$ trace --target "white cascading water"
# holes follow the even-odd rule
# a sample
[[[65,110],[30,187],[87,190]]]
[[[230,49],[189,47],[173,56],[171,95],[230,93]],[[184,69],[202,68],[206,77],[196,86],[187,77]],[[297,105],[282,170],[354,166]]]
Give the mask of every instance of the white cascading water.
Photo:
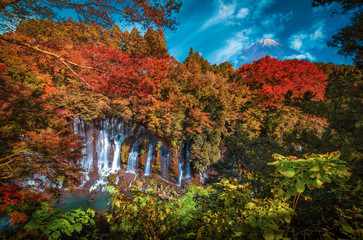
[[[109,136],[109,129],[110,125],[109,125],[108,121],[102,121],[101,130],[99,134],[99,140],[97,143],[96,147],[98,155],[98,172],[101,178],[107,175],[109,175],[110,171],[109,164],[110,156],[110,152],[111,146]]]
[[[84,187],[86,183],[90,181],[90,176],[96,176],[93,174],[98,173],[99,178],[95,180],[94,184],[90,187],[89,191],[97,190],[103,185],[107,184],[109,174],[115,174],[121,170],[121,153],[122,145],[125,139],[133,134],[131,129],[124,126],[123,120],[115,117],[104,120],[97,120],[86,125],[82,118],[74,118],[72,126],[75,133],[83,137],[85,142],[85,147],[82,152],[84,156],[81,163],[85,177],[81,187]],[[178,185],[181,185],[183,178],[190,179],[191,177],[189,144],[187,144],[183,150],[183,157],[180,156],[179,163],[179,172]],[[140,140],[146,135],[142,135],[133,145],[129,154],[127,169],[123,170],[130,173],[136,174],[138,170],[138,162],[140,147]],[[163,144],[160,149],[161,153],[160,163],[161,169],[161,175],[164,180],[168,179],[171,155],[167,147]],[[144,175],[147,176],[151,174],[151,163],[153,156],[153,152],[156,146],[150,139],[147,156],[145,164]]]
[[[202,172],[199,172],[200,176],[200,181],[203,185],[204,183],[204,181],[208,176],[206,171]]]
[[[151,165],[152,155],[153,149],[153,145],[150,141],[148,148],[148,153],[145,165],[144,176],[149,176],[150,174]]]
[[[139,152],[139,138],[138,141],[137,139],[133,145],[133,146],[129,155],[127,168],[126,171],[127,172],[135,174],[137,173],[138,158]]]
[[[168,149],[165,145],[162,145],[160,148],[160,152],[161,158],[160,156],[161,164],[161,176],[165,181],[167,177],[169,172],[169,167],[171,156],[171,155]]]
[[[93,167],[93,141],[92,136],[93,128],[93,124],[90,124],[86,126],[82,118],[74,118],[73,123],[73,129],[75,133],[75,134],[79,135],[83,137],[85,141],[85,146],[82,151],[82,153],[84,156],[82,160],[81,161],[81,167],[82,167],[84,171],[82,173],[84,174],[85,178],[81,187],[88,181],[89,181],[89,177],[88,174],[92,171]]]
[[[179,173],[178,184],[179,188],[181,186],[184,172],[183,169],[184,163],[183,165],[184,159],[184,157],[182,155],[182,150],[180,153],[178,166],[179,168]]]
[[[115,139],[114,142],[115,147],[112,164],[111,171],[112,174],[114,174],[121,170],[121,163],[120,159],[121,153],[121,147],[123,142],[126,137],[126,135],[123,135],[119,138],[121,139]]]
[[[115,118],[111,118],[110,121],[105,120],[101,122],[101,128],[96,146],[98,157],[97,161],[98,171],[100,178],[91,186],[90,191],[96,190],[101,186],[107,184],[107,178],[111,173],[114,174],[121,170],[121,161],[120,163],[121,147],[124,139],[130,135],[129,131],[125,130],[124,127],[123,122]],[[110,158],[111,146],[113,150],[113,155],[111,167],[110,166]],[[104,188],[101,189],[104,191]]]
[[[186,160],[185,158],[186,164],[186,168],[185,179],[190,179],[191,177],[191,173],[190,158],[189,144],[187,144],[186,147]]]
[[[97,170],[99,177],[90,189],[92,191],[107,183],[107,176],[111,173],[116,173],[121,170],[121,166],[120,157],[122,144],[125,138],[131,135],[130,129],[124,127],[123,121],[118,118],[112,118],[98,121],[100,126],[96,127],[94,122],[86,125],[82,118],[75,118],[73,121],[73,127],[75,134],[81,135],[84,139],[86,143],[82,153],[86,156],[81,161],[81,165],[84,170],[85,179],[81,187],[88,181],[90,180],[89,175],[97,165]],[[94,158],[96,158],[96,166],[93,166]]]
[[[23,181],[23,186],[27,186],[38,190],[43,192],[48,182],[45,175],[41,174],[34,174],[32,178],[31,179],[27,179]]]

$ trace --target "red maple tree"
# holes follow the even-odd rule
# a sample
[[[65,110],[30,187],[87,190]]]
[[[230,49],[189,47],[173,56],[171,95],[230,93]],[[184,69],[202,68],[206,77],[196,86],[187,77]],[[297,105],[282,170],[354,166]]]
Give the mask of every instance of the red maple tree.
[[[323,70],[319,70],[317,66],[305,60],[298,60],[296,59],[283,61],[267,56],[262,58],[252,64],[248,64],[244,65],[237,70],[237,74],[238,80],[248,85],[252,89],[257,90],[257,92],[262,98],[265,104],[269,106],[276,106],[279,102],[289,100],[295,101],[303,98],[307,98],[313,101],[323,100],[327,83]]]

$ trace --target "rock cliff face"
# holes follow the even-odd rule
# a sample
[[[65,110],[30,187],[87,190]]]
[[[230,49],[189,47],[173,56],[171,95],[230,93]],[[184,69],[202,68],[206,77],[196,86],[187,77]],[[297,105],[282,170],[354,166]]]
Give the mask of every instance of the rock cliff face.
[[[191,170],[189,144],[187,141],[177,155],[173,156],[169,151],[168,147],[142,127],[131,128],[125,125],[121,118],[113,117],[105,120],[96,120],[87,124],[80,118],[75,118],[72,125],[74,132],[84,138],[85,142],[85,147],[83,151],[84,157],[81,162],[84,172],[84,180],[81,187],[89,189],[91,191],[99,189],[104,190],[102,186],[108,182],[111,178],[119,182],[121,178],[130,184],[138,177],[145,176],[149,176],[158,177],[166,181],[177,184],[181,187],[183,180],[191,178]]]

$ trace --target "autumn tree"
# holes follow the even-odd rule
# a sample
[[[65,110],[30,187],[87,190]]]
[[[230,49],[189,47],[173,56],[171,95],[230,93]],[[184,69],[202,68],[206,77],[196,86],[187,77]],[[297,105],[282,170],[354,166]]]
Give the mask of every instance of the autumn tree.
[[[141,56],[135,58],[128,52],[122,52],[122,42],[125,36],[114,23],[112,19],[121,15],[124,23],[138,22],[144,26],[175,28],[174,13],[178,12],[181,5],[179,1],[166,1],[162,4],[156,1],[83,1],[4,1],[0,6],[1,27],[5,31],[16,27],[16,31],[6,33],[0,36],[1,46],[1,83],[3,87],[1,94],[1,118],[3,123],[1,141],[2,142],[0,159],[2,180],[7,183],[10,179],[17,180],[33,179],[39,177],[42,183],[54,186],[61,184],[65,187],[77,185],[80,170],[79,166],[81,143],[81,139],[73,134],[69,127],[69,119],[73,118],[72,108],[65,102],[96,102],[98,110],[100,95],[126,99],[131,96],[143,100],[156,91],[161,78],[166,76],[165,70],[168,66],[164,59],[155,60]],[[84,88],[65,101],[57,101],[68,89],[76,87],[80,90],[79,81],[93,93],[81,101],[77,101]],[[70,20],[59,22],[59,10],[75,9],[78,22]],[[103,98],[103,107],[111,100]],[[46,20],[40,18],[51,18]],[[159,69],[160,63],[163,67]]]
[[[164,27],[174,29],[176,22],[174,14],[179,12],[181,5],[181,1],[177,0],[166,0],[161,2],[153,0],[142,0],[144,1],[134,0],[129,1],[123,0],[119,1],[103,0],[83,0],[79,1],[69,0],[50,0],[42,1],[32,0],[28,1],[22,0],[11,0],[7,1],[2,1],[0,5],[0,16],[1,22],[0,27],[6,31],[15,27],[17,23],[22,20],[26,20],[37,17],[37,18],[58,20],[62,19],[61,11],[71,10],[75,13],[75,17],[80,21],[86,23],[93,21],[104,26],[111,26],[115,25],[115,21],[125,24],[137,22],[144,26],[154,25],[158,28]]]
[[[140,1],[136,0],[128,1],[112,1],[106,0],[90,1],[86,0],[82,1],[66,1],[60,0],[34,1],[22,1],[3,1],[0,6],[0,10],[1,27],[3,31],[13,30],[20,21],[35,18],[60,20],[62,17],[60,13],[65,10],[70,10],[75,12],[76,19],[86,24],[95,23],[104,27],[117,28],[115,21],[119,22],[122,24],[128,24],[136,22],[145,27],[167,28],[174,29],[176,24],[175,17],[175,13],[178,13],[182,3],[178,0],[166,0],[161,3],[155,0],[147,1]],[[81,77],[75,72],[75,68],[81,68],[87,71],[92,67],[83,65],[78,62],[74,62],[67,59],[50,50],[44,50],[41,45],[30,42],[25,39],[14,39],[7,35],[0,35],[0,40],[5,41],[22,46],[49,56],[63,64],[63,66],[71,70],[74,75]],[[82,79],[86,85],[90,85],[86,79]],[[119,34],[117,35],[124,40],[123,35]]]
[[[207,73],[208,71],[212,71],[212,65],[205,59],[201,56],[199,52],[194,52],[193,48],[191,46],[188,56],[183,62],[187,67],[190,71],[194,72],[198,71],[203,73]]]
[[[243,84],[247,84],[252,89],[256,90],[266,105],[271,106],[275,106],[282,101],[293,101],[305,98],[315,101],[323,100],[326,86],[326,78],[323,72],[314,65],[307,61],[294,59],[295,60],[286,60],[282,61],[268,56],[252,63],[244,65],[237,70],[238,81]]]
[[[147,47],[147,55],[152,57],[163,58],[167,57],[169,55],[168,53],[164,32],[160,30],[158,31],[153,30],[152,28],[148,28],[144,36],[144,39],[146,43]]]
[[[49,82],[46,75],[40,75],[36,76],[32,71],[21,69],[22,61],[18,59],[18,65],[7,68],[2,64],[0,64],[0,83],[1,87],[0,94],[0,119],[3,124],[0,128],[1,132],[0,142],[1,144],[0,153],[0,180],[2,184],[9,183],[9,179],[24,181],[31,180],[39,187],[43,188],[50,185],[57,186],[61,185],[73,188],[76,183],[80,180],[80,168],[79,161],[82,156],[81,151],[82,143],[80,138],[74,135],[68,126],[68,121],[65,119],[70,115],[67,110],[59,109],[48,102],[49,95],[56,90],[51,82]]]

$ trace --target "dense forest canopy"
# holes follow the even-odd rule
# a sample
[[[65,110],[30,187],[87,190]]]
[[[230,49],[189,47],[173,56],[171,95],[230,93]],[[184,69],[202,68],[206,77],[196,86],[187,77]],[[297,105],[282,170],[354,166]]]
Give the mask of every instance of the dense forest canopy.
[[[5,32],[0,37],[0,182],[0,214],[7,215],[19,228],[3,236],[16,239],[81,237],[82,233],[89,239],[109,238],[144,239],[210,239],[306,239],[335,239],[341,237],[356,239],[362,238],[360,182],[361,177],[363,122],[363,75],[359,67],[310,62],[305,60],[278,60],[268,56],[234,70],[232,63],[211,64],[191,47],[188,57],[181,63],[169,55],[162,27],[175,29],[175,16],[182,4],[176,0],[161,1],[132,0],[128,1],[8,1],[0,3],[1,26]],[[94,211],[76,209],[64,212],[53,207],[47,197],[59,196],[61,189],[73,189],[82,182],[81,166],[83,139],[70,128],[72,120],[80,115],[86,122],[118,116],[131,126],[142,126],[168,146],[172,154],[177,155],[185,142],[190,143],[190,161],[195,171],[210,173],[205,186],[191,183],[181,195],[168,189],[160,190],[162,183],[137,181],[130,197],[115,187],[112,193],[113,211],[107,215],[111,230],[106,233],[97,232],[94,227]],[[148,28],[143,36],[135,27],[131,32],[121,30],[114,22],[120,17],[124,23],[137,22]],[[19,184],[41,174],[44,178],[40,183],[46,194]],[[72,9],[78,14],[76,19],[61,19],[57,11]],[[342,0],[344,9],[355,9],[361,7]],[[315,5],[332,1],[314,1]],[[360,62],[358,50],[356,60]]]

